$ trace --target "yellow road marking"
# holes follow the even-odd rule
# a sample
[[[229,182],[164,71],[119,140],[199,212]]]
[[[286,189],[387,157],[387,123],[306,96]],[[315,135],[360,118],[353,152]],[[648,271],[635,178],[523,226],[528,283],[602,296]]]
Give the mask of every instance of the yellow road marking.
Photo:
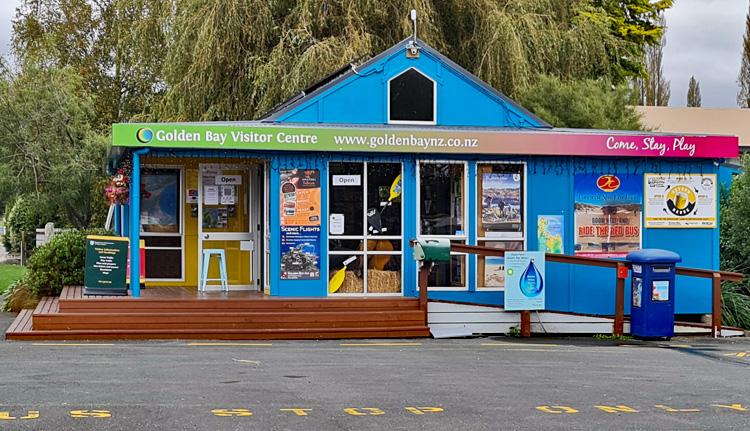
[[[378,408],[366,407],[354,408],[356,407],[351,407],[343,409],[347,414],[354,416],[375,416],[384,415],[385,413],[384,411]]]
[[[116,344],[108,343],[32,343],[32,346],[52,346],[57,347],[61,346],[68,347],[68,346],[73,347],[108,347],[113,346]]]
[[[272,343],[245,343],[231,342],[227,343],[207,342],[192,342],[185,345],[190,346],[210,347],[221,346],[236,346],[259,347],[269,347],[273,345]]]
[[[253,413],[249,409],[238,408],[234,409],[214,409],[210,411],[214,416],[223,417],[246,417],[253,416]]]
[[[731,353],[726,353],[722,355],[727,356],[731,356],[741,358],[747,357],[750,352],[733,352]]]
[[[280,411],[285,412],[291,412],[295,414],[297,416],[308,416],[308,412],[312,411],[312,409],[308,408],[281,408]]]
[[[339,346],[350,347],[388,347],[399,346],[397,347],[405,346],[409,346],[413,347],[422,345],[422,343],[407,342],[401,343],[396,342],[392,343],[340,343]]]
[[[71,410],[69,413],[71,418],[110,418],[112,415],[109,410]]]
[[[556,406],[541,405],[543,406],[537,406],[536,409],[543,412],[547,413],[558,414],[574,414],[579,413],[579,410],[573,408],[568,406],[560,406],[554,405]]]

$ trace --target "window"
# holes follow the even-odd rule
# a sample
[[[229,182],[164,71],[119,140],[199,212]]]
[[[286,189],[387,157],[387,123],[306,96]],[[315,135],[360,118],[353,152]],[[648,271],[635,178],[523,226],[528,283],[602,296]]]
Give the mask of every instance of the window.
[[[175,233],[180,233],[180,213],[179,208],[180,196],[179,192],[180,176],[180,171],[175,169],[159,169],[157,170],[146,170],[142,173],[141,188],[141,228],[142,232]]]
[[[477,165],[477,244],[483,246],[501,248],[507,251],[520,251],[525,249],[525,165],[520,163],[486,163]],[[477,256],[477,290],[499,290],[504,289],[505,270],[503,257],[489,257]]]
[[[329,279],[342,269],[345,274],[343,282],[335,294],[393,294],[402,292],[402,261],[403,245],[402,234],[401,163],[330,162],[329,167]]]
[[[398,123],[435,124],[435,82],[415,69],[410,68],[389,81],[389,123]]]
[[[182,239],[181,218],[181,170],[170,168],[144,168],[141,177],[141,229],[146,248],[145,264],[146,268],[146,278],[152,280],[181,280],[183,272]]]
[[[419,212],[418,216],[419,230],[419,236],[427,238],[432,237],[448,238],[455,243],[465,244],[467,239],[465,222],[467,209],[466,190],[467,181],[466,174],[466,164],[462,162],[419,162]],[[428,280],[428,287],[447,290],[466,289],[467,285],[466,269],[467,265],[466,254],[452,253],[450,262],[436,263],[433,267]]]

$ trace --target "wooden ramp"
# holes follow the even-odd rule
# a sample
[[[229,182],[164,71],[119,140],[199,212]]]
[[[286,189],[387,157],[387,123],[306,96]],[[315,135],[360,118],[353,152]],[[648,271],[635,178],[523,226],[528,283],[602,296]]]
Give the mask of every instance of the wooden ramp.
[[[213,292],[201,294],[190,288],[151,288],[142,290],[143,298],[115,296],[85,296],[81,287],[65,287],[59,297],[44,297],[35,310],[23,310],[6,333],[7,340],[164,339],[316,339],[429,337],[424,310],[419,308],[419,299],[398,297],[376,298],[285,298],[271,297],[253,292]]]
[[[516,312],[507,312],[501,307],[495,306],[462,304],[447,302],[430,301],[428,305],[428,325],[433,336],[439,338],[485,334],[508,334],[512,327],[520,327],[520,314]],[[531,312],[531,334],[562,334],[566,335],[601,334],[612,334],[614,318],[605,316],[594,316],[547,311]],[[711,335],[711,329],[709,325],[675,322],[675,335]],[[744,336],[744,331],[733,328],[723,327],[721,336]],[[625,322],[625,333],[631,332],[629,322]]]

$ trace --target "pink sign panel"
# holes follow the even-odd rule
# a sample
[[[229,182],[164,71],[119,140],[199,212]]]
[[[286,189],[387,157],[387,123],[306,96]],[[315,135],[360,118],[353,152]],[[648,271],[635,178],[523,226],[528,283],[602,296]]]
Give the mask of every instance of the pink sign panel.
[[[582,133],[550,132],[517,133],[510,145],[507,135],[497,135],[497,144],[506,147],[512,146],[520,154],[591,156],[599,156],[695,158],[736,158],[739,153],[739,141],[737,137],[729,136],[638,135],[632,134]]]

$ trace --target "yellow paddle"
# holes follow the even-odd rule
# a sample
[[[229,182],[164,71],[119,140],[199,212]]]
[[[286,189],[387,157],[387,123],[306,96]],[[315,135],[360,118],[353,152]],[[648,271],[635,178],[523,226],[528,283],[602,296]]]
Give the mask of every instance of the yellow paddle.
[[[388,199],[389,203],[401,195],[402,186],[401,183],[401,175],[399,174],[395,179],[392,184],[390,190],[390,195]]]
[[[336,272],[329,280],[329,293],[334,293],[338,291],[342,285],[345,279],[347,266],[355,260],[357,259],[357,256],[353,256],[343,261],[343,267]]]

